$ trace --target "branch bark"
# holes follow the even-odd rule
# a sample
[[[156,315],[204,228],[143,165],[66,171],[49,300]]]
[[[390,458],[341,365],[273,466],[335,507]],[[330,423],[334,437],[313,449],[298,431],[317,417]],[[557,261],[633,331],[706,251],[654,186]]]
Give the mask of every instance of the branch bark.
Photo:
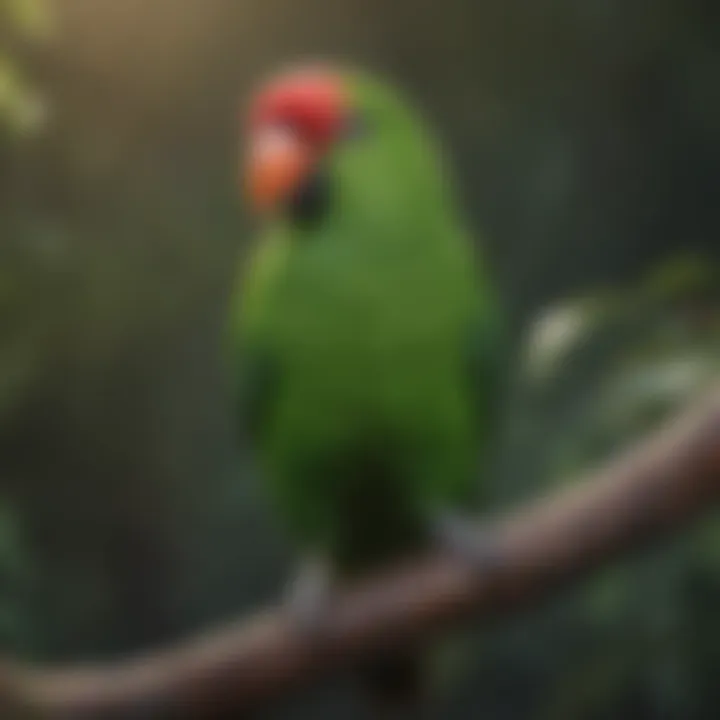
[[[493,529],[501,561],[483,576],[442,554],[421,558],[350,588],[343,589],[327,617],[320,637],[312,641],[294,634],[283,609],[270,610],[174,646],[114,664],[68,668],[44,668],[9,662],[0,666],[0,714],[3,718],[102,719],[139,717],[148,718],[205,718],[240,712],[385,646],[432,634],[442,627],[472,615],[483,618],[516,611],[619,554],[636,550],[644,543],[681,528],[720,500],[720,387],[686,413],[600,471],[499,521]]]

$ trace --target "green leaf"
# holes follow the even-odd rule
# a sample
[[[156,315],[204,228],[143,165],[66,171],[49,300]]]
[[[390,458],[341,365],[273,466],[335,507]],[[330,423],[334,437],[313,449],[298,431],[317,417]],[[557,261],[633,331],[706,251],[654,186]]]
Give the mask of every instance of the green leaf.
[[[45,40],[51,35],[53,28],[50,14],[47,6],[43,0],[2,0],[5,12],[9,17],[11,27],[16,28],[19,33],[26,37],[38,40]]]

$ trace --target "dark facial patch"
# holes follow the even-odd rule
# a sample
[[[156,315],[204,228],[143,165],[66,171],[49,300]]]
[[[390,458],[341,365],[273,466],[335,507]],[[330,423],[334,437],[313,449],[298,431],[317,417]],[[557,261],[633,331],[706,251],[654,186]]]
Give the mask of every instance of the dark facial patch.
[[[328,210],[332,192],[332,180],[322,163],[302,184],[290,199],[288,203],[288,212],[294,223],[300,227],[304,228],[320,223]],[[356,112],[346,118],[341,137],[341,141],[350,141],[366,137],[372,127],[365,116]]]
[[[298,225],[304,227],[316,224],[321,221],[329,208],[331,192],[331,183],[327,173],[321,165],[301,185],[290,199],[288,211],[293,221]]]

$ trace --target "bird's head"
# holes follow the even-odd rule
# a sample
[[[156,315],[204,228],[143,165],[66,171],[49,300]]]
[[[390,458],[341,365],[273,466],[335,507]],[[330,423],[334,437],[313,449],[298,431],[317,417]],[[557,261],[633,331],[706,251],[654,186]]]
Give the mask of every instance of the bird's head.
[[[313,66],[287,71],[276,76],[260,87],[252,99],[246,120],[246,128],[244,137],[243,182],[251,206],[258,213],[272,212],[292,204],[312,204],[319,192],[317,171],[323,159],[337,141],[351,129],[353,121],[353,108],[346,82],[341,72],[322,66]]]
[[[421,117],[395,88],[367,74],[346,68],[317,64],[291,68],[274,75],[260,85],[251,98],[243,119],[242,184],[252,210],[261,215],[287,215],[294,221],[315,222],[326,216],[329,209],[340,207],[361,209],[365,218],[382,214],[386,223],[399,213],[409,212],[428,203],[435,204],[444,192],[445,176],[443,164]]]

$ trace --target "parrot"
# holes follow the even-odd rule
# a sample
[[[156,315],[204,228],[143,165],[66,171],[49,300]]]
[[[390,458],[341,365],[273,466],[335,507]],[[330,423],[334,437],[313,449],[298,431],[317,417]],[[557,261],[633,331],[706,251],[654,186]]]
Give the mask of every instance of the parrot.
[[[506,364],[503,351],[504,325],[500,300],[484,258],[461,211],[445,156],[420,112],[392,83],[360,69],[324,62],[286,66],[260,82],[241,111],[240,186],[258,228],[249,256],[238,271],[231,299],[226,338],[233,407],[256,459],[263,488],[302,558],[288,600],[301,626],[320,620],[334,586],[433,547],[448,550],[482,570],[492,558],[491,545],[472,515],[483,506],[487,469],[494,442]],[[421,705],[432,667],[421,647],[392,648],[358,668],[365,692],[380,716]]]

